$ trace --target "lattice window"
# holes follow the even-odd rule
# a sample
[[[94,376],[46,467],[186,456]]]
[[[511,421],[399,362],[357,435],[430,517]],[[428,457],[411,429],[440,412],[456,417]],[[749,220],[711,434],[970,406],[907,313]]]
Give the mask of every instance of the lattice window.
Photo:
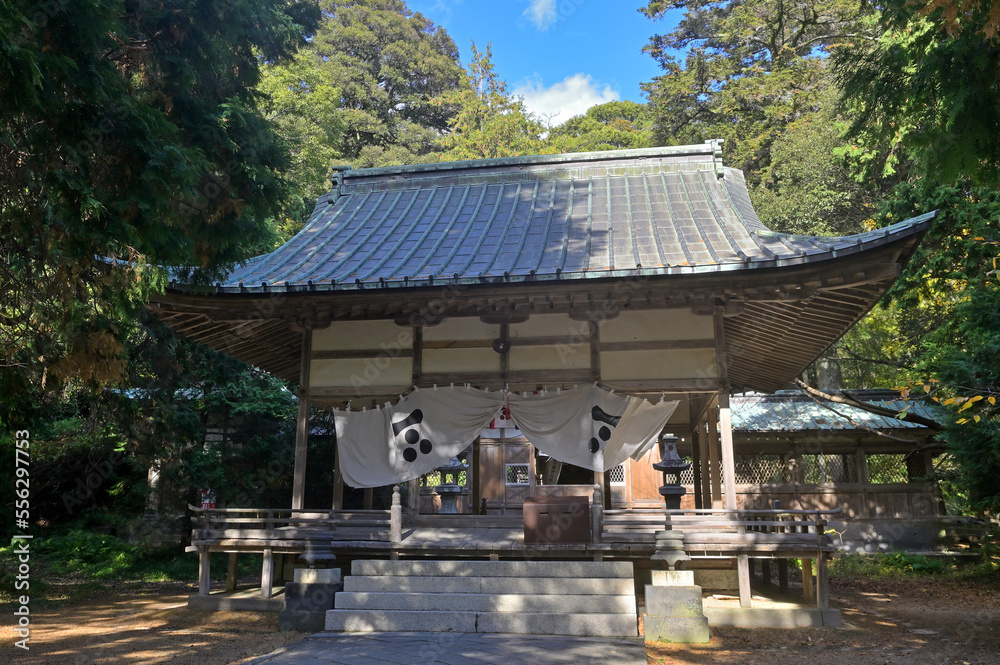
[[[609,483],[613,485],[625,485],[625,472],[624,465],[619,465],[607,471]]]
[[[782,482],[782,471],[783,467],[780,455],[736,455],[735,460],[735,476],[737,484],[778,484]]]
[[[530,472],[528,464],[506,464],[506,485],[525,485],[530,484]]]
[[[435,471],[430,472],[421,477],[420,482],[420,486],[429,487],[435,487],[441,484],[441,476],[440,471],[435,470]]]
[[[844,456],[826,454],[822,455],[802,455],[802,462],[804,484],[819,484],[849,482],[851,475],[851,464],[847,463]]]
[[[695,482],[695,476],[694,465],[693,465],[687,469],[680,474],[680,484],[693,486]]]
[[[867,469],[869,482],[875,484],[906,483],[908,479],[905,455],[901,454],[868,454],[866,458]]]

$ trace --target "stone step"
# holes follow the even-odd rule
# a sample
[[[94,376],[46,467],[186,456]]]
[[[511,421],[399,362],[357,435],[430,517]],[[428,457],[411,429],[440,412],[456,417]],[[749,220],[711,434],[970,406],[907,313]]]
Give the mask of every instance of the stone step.
[[[327,611],[325,626],[327,631],[359,632],[379,632],[384,631],[403,632],[452,632],[563,635],[610,637],[637,637],[637,619],[633,614],[517,613],[519,614],[434,611],[366,610],[336,610]]]
[[[357,560],[352,563],[351,572],[353,576],[386,576],[469,577],[532,578],[606,578],[633,579],[633,570],[631,562],[572,562],[550,561],[423,561],[401,560]]]
[[[477,618],[477,633],[488,633],[591,636],[598,637],[637,637],[639,633],[636,614],[572,613],[526,613],[513,614],[503,613],[478,613]]]
[[[537,578],[467,577],[406,577],[394,575],[381,577],[351,576],[344,578],[344,592],[448,593],[529,594],[534,595],[590,595],[594,594],[634,596],[634,585],[632,579],[616,578],[586,578],[576,579],[569,585],[565,579]]]
[[[497,613],[522,613],[628,614],[634,618],[636,614],[635,596],[615,595],[543,595],[464,593],[389,593],[341,592],[336,595],[334,609],[459,611]]]
[[[326,612],[325,630],[330,631],[355,632],[453,632],[476,633],[476,612],[444,611],[385,611],[343,610],[334,609]]]

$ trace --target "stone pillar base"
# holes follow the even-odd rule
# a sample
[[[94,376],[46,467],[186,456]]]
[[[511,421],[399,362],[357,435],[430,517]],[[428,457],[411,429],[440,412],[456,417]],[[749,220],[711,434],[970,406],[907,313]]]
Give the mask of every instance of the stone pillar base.
[[[663,586],[645,585],[646,612],[643,616],[645,641],[688,643],[707,643],[710,639],[708,623],[703,611],[702,594],[701,586]]]

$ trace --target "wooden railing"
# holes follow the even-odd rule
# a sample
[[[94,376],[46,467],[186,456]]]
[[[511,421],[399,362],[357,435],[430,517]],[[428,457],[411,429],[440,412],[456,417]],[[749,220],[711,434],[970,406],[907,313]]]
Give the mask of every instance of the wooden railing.
[[[828,516],[840,514],[841,509],[818,511],[771,509],[748,510],[704,509],[665,510],[661,509],[604,510],[600,531],[602,542],[652,543],[654,532],[665,529],[668,516],[671,528],[683,532],[686,549],[690,551],[714,551],[727,550],[759,552],[832,550],[827,533]]]
[[[392,533],[392,511],[380,510],[358,511],[327,511],[284,509],[204,509],[189,505],[193,525],[192,544],[212,544],[224,541],[247,541],[243,543],[229,543],[251,545],[256,541],[261,541],[276,546],[286,545],[293,548],[304,546],[306,541],[315,539],[338,540],[364,540],[389,541]]]

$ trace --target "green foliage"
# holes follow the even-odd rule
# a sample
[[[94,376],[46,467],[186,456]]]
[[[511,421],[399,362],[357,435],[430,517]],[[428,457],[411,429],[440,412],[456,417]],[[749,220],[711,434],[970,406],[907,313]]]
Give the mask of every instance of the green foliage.
[[[659,19],[669,8],[682,7],[688,11],[672,33],[654,36],[645,48],[666,72],[645,86],[655,118],[654,140],[659,144],[698,143],[711,138],[725,138],[728,163],[747,172],[752,184],[755,174],[768,166],[770,146],[788,124],[815,109],[818,94],[829,84],[825,61],[819,50],[841,42],[856,20],[858,4],[855,0],[826,0],[807,3],[805,7],[769,0],[735,2],[728,0],[693,0],[681,3],[654,2],[641,10],[650,18]],[[683,62],[669,52],[673,49],[685,51]]]
[[[826,50],[837,49],[859,26],[857,0],[828,0],[797,5],[767,0],[747,2],[693,0],[681,3],[652,3],[640,11],[657,20],[669,9],[682,7],[688,11],[672,33],[654,36],[646,49],[661,65],[665,73],[644,85],[654,120],[653,141],[655,145],[690,144],[722,138],[726,164],[743,170],[755,205],[764,223],[775,230],[813,235],[858,233],[873,215],[881,184],[854,179],[844,152],[847,148],[841,135],[847,124],[837,113],[838,90],[833,83]],[[680,58],[671,53],[677,49],[684,53]]]
[[[0,327],[3,337],[3,387],[18,393],[57,388],[72,380],[96,389],[111,383],[124,372],[122,356],[130,319],[152,289],[163,286],[157,265],[194,265],[202,278],[273,245],[275,235],[266,221],[283,199],[284,185],[279,173],[286,165],[286,153],[257,108],[258,60],[288,58],[310,29],[308,4],[271,0],[213,3],[190,0],[156,4],[117,0],[70,0],[43,4],[18,0],[0,7],[0,112],[6,123],[0,134],[0,246],[5,260],[0,263]]]
[[[853,48],[838,50],[834,59],[854,121],[851,130],[871,174],[891,174],[915,164],[919,171],[943,183],[965,177],[994,188],[1000,177],[1000,97],[1000,41],[989,36],[988,24],[998,18],[990,15],[990,3],[966,3],[962,13],[961,30],[955,30],[946,6],[923,12],[919,5],[903,0],[880,3],[874,40],[858,40]]]
[[[869,579],[886,579],[917,576],[939,575],[954,569],[954,565],[941,558],[930,558],[925,556],[900,552],[861,554],[850,554],[838,556],[830,563],[830,576],[835,577],[859,577]]]
[[[450,133],[441,138],[441,146],[445,149],[440,158],[447,161],[506,157],[542,153],[541,135],[544,128],[525,108],[521,99],[509,94],[506,83],[495,74],[491,58],[492,54],[489,44],[483,53],[472,43],[473,60],[468,67],[468,85],[441,97],[437,102],[444,108],[454,108],[458,111],[449,122]]]
[[[78,528],[71,528],[66,531],[35,539],[31,543],[32,566],[31,593],[33,603],[42,598],[62,597],[61,587],[65,586],[64,580],[72,580],[70,587],[73,595],[85,595],[105,589],[108,581],[163,582],[174,581],[188,583],[197,578],[198,566],[197,556],[180,552],[175,548],[152,550],[140,545],[130,544],[115,536]],[[14,588],[16,569],[15,543],[0,547],[0,601],[5,601],[25,591]],[[239,560],[238,575],[260,573],[261,555],[243,555]],[[211,567],[213,580],[226,579],[226,554],[217,553],[212,555]]]
[[[592,107],[584,114],[572,118],[550,130],[546,142],[547,148],[559,153],[566,153],[644,148],[652,146],[652,116],[648,106],[629,101],[614,101]]]
[[[899,185],[880,219],[883,224],[913,216],[919,210],[938,209],[940,213],[906,269],[887,295],[896,301],[897,330],[905,331],[910,340],[904,384],[912,386],[904,392],[915,398],[931,399],[941,406],[944,429],[940,436],[958,464],[958,478],[973,508],[995,514],[1000,511],[1000,497],[995,479],[1000,475],[1000,368],[996,360],[1000,355],[1000,281],[994,266],[1000,256],[1000,191],[970,187],[965,184],[938,185],[925,181]]]
[[[446,31],[419,14],[411,12],[402,0],[321,0],[322,24],[307,48],[311,67],[319,68],[333,95],[314,100],[311,105],[331,103],[340,139],[335,145],[338,153],[355,167],[396,165],[410,163],[431,152],[439,136],[447,129],[454,112],[452,106],[435,103],[438,97],[462,89],[463,79],[456,46]]]

